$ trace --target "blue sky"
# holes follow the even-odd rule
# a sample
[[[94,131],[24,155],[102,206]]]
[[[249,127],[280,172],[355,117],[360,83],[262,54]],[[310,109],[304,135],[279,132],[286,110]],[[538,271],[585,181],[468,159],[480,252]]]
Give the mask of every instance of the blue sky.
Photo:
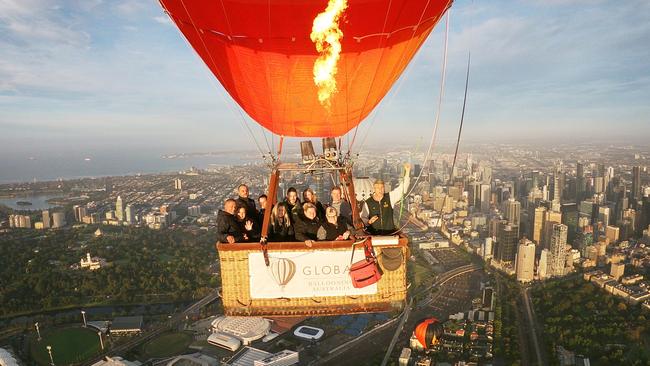
[[[233,112],[234,105],[162,11],[157,1],[132,1],[82,0],[76,1],[0,0],[0,154],[10,151],[96,149],[133,149],[173,151],[219,150],[250,144],[250,139]],[[467,54],[471,49],[472,64],[465,130],[467,139],[531,140],[555,137],[607,139],[641,139],[650,137],[650,2],[646,0],[607,1],[603,0],[457,0],[452,7],[447,88],[442,113],[441,138],[450,137],[459,122]],[[373,120],[368,140],[370,145],[397,138],[400,143],[431,132],[439,88],[444,27],[441,22],[404,75],[377,110],[360,128],[362,135]],[[255,124],[259,141],[263,140]]]

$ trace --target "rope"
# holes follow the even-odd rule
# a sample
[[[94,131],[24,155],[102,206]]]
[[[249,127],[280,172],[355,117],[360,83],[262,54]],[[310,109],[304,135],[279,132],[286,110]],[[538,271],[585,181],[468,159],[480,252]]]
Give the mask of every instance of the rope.
[[[460,143],[463,125],[467,98],[469,77],[470,71],[471,57],[471,53],[472,52],[468,53],[468,58],[465,87],[463,104],[461,116],[455,149],[450,175],[447,186],[448,187],[447,192],[443,200],[443,204],[441,210],[438,221],[438,225],[442,219],[442,211],[445,207],[446,201],[449,196],[449,188],[451,184],[452,180],[453,171],[454,171],[457,159],[459,146]]]
[[[213,69],[218,75],[217,79],[221,79],[220,73],[213,58],[208,49],[198,28],[194,22],[183,0],[181,0],[181,3],[191,24],[198,36],[205,51],[208,55]],[[248,126],[244,117],[240,109],[238,108],[234,108],[239,112],[240,122],[248,131],[260,154],[264,157],[264,153],[253,133],[249,126]],[[233,109],[233,101],[228,99],[223,91],[221,91],[221,87],[219,84],[217,88],[220,92],[219,95],[220,95],[233,114],[236,120],[237,116]],[[200,59],[201,57],[185,37],[182,37]],[[213,81],[213,76],[209,74],[209,79]],[[166,8],[165,11],[170,14]]]
[[[430,159],[432,152],[434,148],[440,122],[440,118],[446,83],[446,75],[448,55],[448,45],[450,10],[449,10],[446,17],[445,36],[443,54],[443,60],[441,74],[441,81],[437,109],[435,117],[434,127],[428,149],[422,164],[423,168]],[[421,178],[424,169],[422,169],[406,196],[409,196],[413,191]]]
[[[419,27],[422,23],[425,14],[430,4],[430,0],[426,4],[421,13],[418,20],[417,25],[412,28],[413,30],[411,37],[408,42],[411,43]],[[394,66],[393,73],[396,73],[395,69],[398,69],[404,59],[408,47],[404,47],[404,49],[400,57],[400,61]],[[353,145],[356,139],[357,133],[359,126],[360,122],[355,129],[355,131],[351,145]],[[363,112],[365,108],[368,98],[370,91],[369,91],[361,111]],[[375,34],[370,36],[375,36],[379,35],[384,34],[385,29],[383,29],[381,34]],[[375,111],[372,122],[378,114],[378,111]],[[373,82],[371,84],[371,88],[374,83],[376,75],[376,72],[373,78]],[[382,56],[380,60],[380,64],[383,57],[383,48],[382,50]],[[366,137],[370,129],[370,125],[366,133]],[[404,28],[397,31],[399,31],[409,28]],[[387,80],[394,80],[394,77]],[[389,34],[385,37],[388,38]]]
[[[471,59],[471,53],[468,53],[468,60],[464,96],[463,105],[462,109],[461,116],[455,149],[454,157],[453,158],[450,177],[447,186],[449,186],[452,180],[452,175],[457,161],[458,151],[462,134],[462,129],[464,122],[464,118],[466,107],[467,96],[470,71]],[[446,201],[449,195],[448,191],[443,201],[442,207],[440,211],[439,220],[442,219],[442,212],[446,204]],[[408,221],[398,229],[395,233],[400,232],[408,223]],[[415,188],[415,184],[411,190],[411,192]],[[426,155],[428,156],[430,152]],[[438,224],[441,222],[439,221]]]

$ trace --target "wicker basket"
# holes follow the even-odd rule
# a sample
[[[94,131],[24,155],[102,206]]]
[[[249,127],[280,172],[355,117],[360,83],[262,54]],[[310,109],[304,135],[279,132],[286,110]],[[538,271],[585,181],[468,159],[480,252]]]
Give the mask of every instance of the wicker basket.
[[[222,297],[225,314],[235,316],[280,316],[331,315],[390,311],[403,309],[406,298],[406,265],[405,260],[408,256],[408,240],[402,236],[397,245],[385,246],[375,246],[375,252],[379,258],[383,247],[401,248],[403,255],[403,265],[393,271],[384,271],[382,278],[377,283],[377,293],[370,295],[346,296],[325,296],[317,298],[312,297],[274,298],[251,298],[250,289],[249,264],[249,254],[262,252],[258,243],[227,244],[217,243],[221,263]],[[340,251],[351,253],[352,241],[335,241],[331,242],[315,242],[313,247],[309,248],[301,242],[268,243],[268,250],[270,256],[275,252],[287,251],[296,252],[311,252],[315,250]]]

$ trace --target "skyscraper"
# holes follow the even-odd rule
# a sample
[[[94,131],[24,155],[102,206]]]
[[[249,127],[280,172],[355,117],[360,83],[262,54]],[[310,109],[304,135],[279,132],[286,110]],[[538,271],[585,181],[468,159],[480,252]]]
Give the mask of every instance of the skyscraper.
[[[54,212],[52,215],[52,228],[60,228],[65,226],[66,225],[65,214],[62,212]]]
[[[509,223],[517,227],[517,237],[519,237],[520,216],[521,214],[521,203],[512,198],[505,201],[505,205],[504,210],[505,216]]]
[[[480,204],[481,211],[486,212],[488,211],[490,207],[491,195],[491,186],[488,184],[482,184],[480,187]]]
[[[174,188],[177,190],[182,190],[182,183],[183,183],[181,179],[179,178],[175,179],[174,180]]]
[[[73,206],[75,221],[80,222],[83,220],[83,216],[84,218],[87,214],[86,207],[80,205]]]
[[[50,228],[52,227],[51,223],[51,219],[49,210],[43,210],[42,212],[42,216],[43,228],[46,229]]]
[[[496,258],[503,263],[507,262],[514,263],[517,249],[517,236],[518,228],[513,225],[509,224],[507,220],[503,220],[499,223],[499,227],[497,235],[497,253]]]
[[[546,279],[549,275],[549,260],[550,254],[548,249],[543,249],[540,255],[540,259],[538,265],[537,273],[538,279],[542,280]]]
[[[125,221],[129,224],[133,224],[135,221],[135,214],[133,206],[131,204],[127,204],[125,208]]]
[[[561,164],[556,167],[554,171],[553,182],[553,196],[552,200],[557,203],[561,203],[564,190],[565,179],[564,174],[562,170],[562,166]]]
[[[544,227],[544,223],[546,218],[546,207],[538,207],[534,209],[533,223],[531,226],[532,230],[531,235],[533,241],[539,245],[541,245],[542,233]]]
[[[124,221],[124,212],[123,199],[122,201],[121,196],[118,195],[116,202],[115,211],[115,215],[118,221]]]
[[[602,224],[603,229],[604,228],[608,226],[610,222],[610,208],[606,206],[600,206],[598,209],[598,220],[603,223]]]
[[[564,275],[564,269],[566,261],[567,230],[568,230],[567,226],[562,224],[555,224],[553,227],[553,233],[551,238],[551,242],[549,250],[550,257],[549,266],[550,268],[549,275],[554,276],[560,276]]]
[[[585,186],[584,173],[584,166],[582,163],[578,162],[576,168],[576,202],[578,202],[584,199]]]
[[[526,239],[522,239],[519,244],[517,253],[516,270],[516,277],[518,281],[523,282],[531,282],[534,278],[535,250],[535,246],[533,242]]]
[[[638,166],[634,166],[632,170],[632,182],[631,197],[635,202],[641,199],[642,197],[641,190],[640,167]]]

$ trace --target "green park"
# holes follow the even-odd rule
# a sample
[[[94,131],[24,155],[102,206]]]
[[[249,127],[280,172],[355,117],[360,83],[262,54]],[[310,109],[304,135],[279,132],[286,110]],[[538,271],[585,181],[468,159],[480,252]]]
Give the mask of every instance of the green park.
[[[83,362],[96,355],[100,352],[100,341],[97,332],[89,328],[73,327],[58,329],[42,334],[42,340],[34,337],[31,342],[31,358],[36,364],[44,366],[50,365],[50,360],[47,347],[50,346],[54,363],[59,366],[73,364]]]

